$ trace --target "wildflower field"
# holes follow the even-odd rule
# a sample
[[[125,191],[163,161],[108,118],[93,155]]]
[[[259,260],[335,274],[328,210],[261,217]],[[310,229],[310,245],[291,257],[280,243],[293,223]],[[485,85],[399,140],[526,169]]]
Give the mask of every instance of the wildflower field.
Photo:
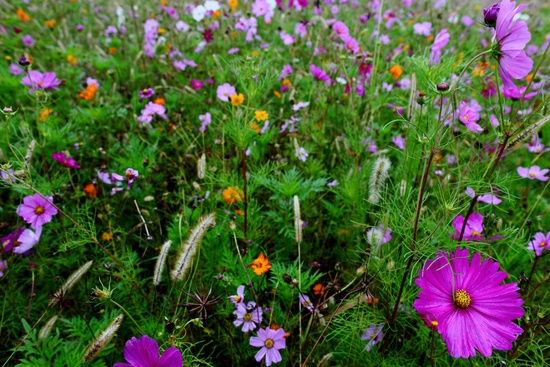
[[[0,0],[0,243],[0,367],[21,367],[342,366],[547,366],[550,360],[550,61],[550,5],[547,1],[293,0]]]

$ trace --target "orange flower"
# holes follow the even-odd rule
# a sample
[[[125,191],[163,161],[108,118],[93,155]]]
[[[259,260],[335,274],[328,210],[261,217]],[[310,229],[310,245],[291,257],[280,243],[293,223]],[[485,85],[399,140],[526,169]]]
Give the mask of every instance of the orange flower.
[[[267,120],[269,116],[267,112],[264,110],[260,111],[255,111],[255,119],[258,121],[263,121]]]
[[[116,47],[109,47],[109,54],[113,55],[117,53],[117,51],[118,51]]]
[[[238,0],[229,0],[229,6],[232,12],[235,12],[237,8],[239,3]]]
[[[53,20],[47,20],[43,23],[48,27],[51,28],[54,28],[55,27],[57,23],[55,19],[51,19]]]
[[[282,81],[282,85],[285,86],[290,87],[292,86],[292,82],[287,78],[286,78]]]
[[[236,214],[240,216],[244,216],[244,212],[242,210],[238,209],[235,211]]]
[[[39,116],[39,121],[42,122],[46,120],[46,118],[54,111],[51,109],[46,108],[42,110],[41,109]]]
[[[257,123],[252,123],[250,126],[251,129],[256,131],[259,135],[261,131],[261,130]]]
[[[254,57],[257,57],[259,54],[257,50],[253,50],[255,51],[252,51],[251,55]]]
[[[111,241],[112,239],[112,235],[110,233],[104,232],[101,237],[102,237],[103,240],[107,241]]]
[[[97,197],[97,190],[96,186],[92,183],[88,183],[84,188],[83,191],[87,194],[89,198],[93,199]]]
[[[93,84],[88,85],[84,90],[80,92],[78,97],[87,101],[89,101],[94,98],[95,94],[95,93],[97,90],[98,89],[96,84],[95,83],[91,83]]]
[[[222,191],[222,196],[224,201],[229,204],[234,204],[234,203],[242,201],[242,199],[243,193],[241,189],[237,187],[228,187]]]
[[[478,62],[477,66],[472,70],[472,75],[475,77],[479,76],[483,76],[490,65],[489,62]]]
[[[272,266],[269,262],[267,257],[266,257],[262,254],[260,254],[252,263],[247,266],[248,268],[252,268],[254,272],[256,275],[260,275],[267,272]]]
[[[161,4],[162,6],[166,6],[167,2],[167,0],[161,0]]]
[[[399,65],[395,65],[388,69],[388,71],[392,74],[392,78],[394,79],[397,79],[402,75],[403,71],[403,70]]]
[[[315,295],[322,295],[324,293],[325,289],[325,287],[320,283],[318,283],[313,286],[313,290]]]
[[[31,19],[30,18],[26,12],[22,9],[20,8],[16,10],[16,14],[22,21],[27,22]]]
[[[280,98],[281,98],[281,94],[276,90],[274,90],[273,92],[275,96],[275,97]]]
[[[221,12],[218,10],[217,10],[212,13],[212,14],[214,18],[214,19],[218,19],[221,15]]]
[[[156,98],[154,101],[155,104],[164,105],[166,104],[164,103],[166,103],[164,98]]]
[[[68,55],[66,59],[68,60],[66,61],[72,65],[72,66],[76,66],[78,62],[77,58],[76,57],[72,55]]]
[[[244,95],[241,93],[237,94],[234,94],[230,96],[231,102],[233,106],[237,106],[243,103],[245,98],[244,99]]]

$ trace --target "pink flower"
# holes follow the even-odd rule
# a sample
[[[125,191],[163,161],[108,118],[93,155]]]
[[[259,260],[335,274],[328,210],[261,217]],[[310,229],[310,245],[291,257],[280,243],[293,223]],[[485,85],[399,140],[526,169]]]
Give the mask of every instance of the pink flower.
[[[514,23],[514,17],[518,13],[525,7],[525,4],[520,5],[515,9],[516,1],[504,0],[500,4],[500,9],[496,21],[496,29],[495,33],[496,47],[494,54],[498,61],[499,65],[499,72],[503,82],[504,89],[511,89],[515,87],[514,83],[511,79],[521,79],[527,76],[533,66],[533,61],[528,57],[523,49],[530,40],[531,36],[526,23],[523,21],[518,21]]]
[[[429,62],[430,66],[434,64],[438,64],[440,62],[441,52],[442,48],[446,46],[449,42],[450,36],[447,29],[442,29],[436,36],[433,44],[431,49],[430,60]]]
[[[159,352],[158,343],[153,339],[146,335],[144,335],[138,339],[134,337],[127,341],[125,347],[124,354],[125,360],[130,363],[116,362],[113,367],[182,367],[183,365],[182,356],[180,351],[173,347],[167,348],[159,360]]]
[[[190,83],[191,87],[195,90],[199,90],[202,89],[203,85],[203,83],[199,80],[191,80]]]
[[[155,102],[148,102],[144,109],[141,111],[141,115],[138,117],[138,121],[142,122],[143,123],[150,123],[155,115],[157,115],[165,120],[167,120],[166,112],[166,108],[163,105],[154,103]]]
[[[324,81],[328,84],[331,82],[330,78],[324,70],[320,68],[313,64],[310,65],[310,70],[314,78],[320,81]]]
[[[405,148],[405,141],[402,136],[396,136],[398,137],[394,137],[391,139],[392,141],[399,149],[404,150]]]
[[[242,285],[237,288],[237,295],[235,295],[229,296],[230,301],[235,305],[242,304],[244,301],[245,296],[244,295],[244,285]]]
[[[499,264],[490,259],[483,261],[478,253],[474,255],[470,265],[468,250],[457,248],[455,253],[440,252],[433,260],[428,260],[423,268],[419,272],[415,284],[422,289],[414,304],[417,311],[425,317],[432,317],[432,323],[441,335],[451,356],[455,358],[475,357],[477,349],[483,357],[491,357],[493,348],[499,350],[511,350],[514,339],[524,331],[511,320],[524,316],[523,301],[519,296],[517,283],[500,285],[508,273],[499,271]]]
[[[23,73],[24,71],[25,70],[18,65],[14,63],[11,63],[9,66],[9,72],[13,75],[19,75]]]
[[[20,216],[35,229],[41,228],[43,224],[51,221],[53,216],[57,214],[57,209],[50,203],[53,202],[53,197],[43,197],[37,193],[32,196],[28,196],[23,199],[23,204],[19,205],[16,211],[16,213]]]
[[[303,307],[307,308],[311,313],[316,313],[317,311],[314,305],[308,296],[304,294],[300,294],[299,297],[299,299]]]
[[[52,153],[52,158],[57,161],[62,165],[66,167],[71,168],[79,169],[81,167],[75,162],[77,161],[73,158],[68,158],[64,152],[55,152],[57,153]]]
[[[489,204],[497,205],[501,203],[503,201],[496,196],[492,194],[485,194],[477,197],[477,201],[482,202]],[[468,187],[465,191],[465,192],[469,197],[474,198],[476,195],[475,191],[470,187]]]
[[[534,135],[532,139],[529,143],[525,144],[529,152],[534,153],[538,153],[542,152],[545,148],[545,145],[541,143],[540,138],[536,135]]]
[[[484,228],[483,223],[483,216],[478,213],[474,213],[469,216],[467,221],[462,239],[466,241],[479,241],[483,239],[482,232]],[[460,238],[461,231],[464,224],[464,217],[461,215],[455,217],[452,223],[456,233],[451,235],[451,238],[457,240]]]
[[[463,123],[469,130],[475,133],[483,132],[483,128],[475,122],[480,121],[480,116],[479,112],[481,111],[481,105],[480,107],[476,100],[472,100],[469,104],[463,101],[460,104],[460,108],[458,112],[459,121]]]
[[[351,52],[351,53],[355,54],[359,53],[360,49],[359,45],[356,39],[350,36],[346,36],[342,37],[343,42],[344,40],[345,48],[346,50]]]
[[[418,23],[414,24],[413,29],[414,27],[414,34],[426,36],[430,36],[432,28],[432,24],[429,22],[424,22],[422,23]]]
[[[266,366],[271,366],[272,363],[277,363],[283,361],[279,349],[286,349],[286,341],[284,338],[285,332],[282,328],[275,330],[268,328],[258,330],[258,337],[250,337],[250,345],[252,346],[262,348],[256,353],[255,358],[258,363],[265,357],[266,359]]]
[[[545,235],[541,232],[537,232],[535,235],[533,240],[529,242],[528,247],[529,250],[531,250],[535,251],[536,256],[541,256],[541,255],[544,251],[548,251],[550,248],[550,231]]]
[[[35,232],[29,229],[24,229],[16,241],[14,247],[13,252],[16,254],[23,254],[28,251],[32,249],[39,241],[41,235],[42,227],[38,227]]]
[[[509,98],[513,100],[520,100],[524,94],[526,90],[526,86],[516,87],[515,85],[513,88],[509,89],[504,89],[503,91],[503,95],[505,98]],[[529,92],[531,93],[526,93],[524,97],[524,100],[533,100],[531,99],[537,95],[537,93],[535,92]]]
[[[228,102],[231,95],[236,94],[236,89],[228,83],[226,83],[219,86],[218,85],[217,92],[217,96],[221,101]]]
[[[294,43],[295,43],[295,37],[287,33],[283,30],[281,30],[280,35],[279,33],[281,39],[285,45],[290,45]]]
[[[29,91],[30,94],[33,94],[35,90],[45,89],[50,89],[57,90],[62,81],[56,78],[55,72],[47,72],[43,74],[34,70],[29,71],[27,76],[23,77],[22,82],[25,85],[32,88]]]
[[[335,33],[341,38],[345,36],[349,36],[349,30],[347,26],[342,21],[338,21],[332,25],[332,28]]]
[[[25,46],[31,47],[33,46],[35,42],[31,35],[27,35],[22,38],[22,42],[23,42]]]
[[[528,178],[532,180],[537,179],[542,181],[546,181],[550,178],[546,176],[545,175],[550,171],[549,169],[545,169],[541,170],[539,166],[533,166],[529,168],[525,168],[521,166],[517,168],[517,171],[520,176],[524,178]]]
[[[207,112],[203,115],[199,115],[199,120],[201,121],[201,125],[199,129],[199,132],[202,133],[206,132],[206,130],[208,126],[211,122],[211,114],[208,112]]]
[[[244,303],[240,303],[236,304],[236,310],[232,313],[238,317],[234,322],[234,325],[237,326],[243,325],[242,332],[246,332],[251,331],[257,328],[257,324],[259,325],[262,321],[262,311],[261,307],[257,307],[255,302],[249,302],[245,307]]]

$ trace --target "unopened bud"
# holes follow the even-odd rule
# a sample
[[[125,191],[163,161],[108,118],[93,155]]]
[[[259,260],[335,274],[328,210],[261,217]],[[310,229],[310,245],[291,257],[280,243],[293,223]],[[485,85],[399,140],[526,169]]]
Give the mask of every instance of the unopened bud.
[[[449,90],[450,87],[448,83],[441,83],[437,84],[437,90],[440,91],[445,91]]]
[[[498,15],[500,8],[500,3],[496,3],[491,6],[486,8],[483,10],[484,18],[484,22],[486,27],[490,27],[495,28]]]

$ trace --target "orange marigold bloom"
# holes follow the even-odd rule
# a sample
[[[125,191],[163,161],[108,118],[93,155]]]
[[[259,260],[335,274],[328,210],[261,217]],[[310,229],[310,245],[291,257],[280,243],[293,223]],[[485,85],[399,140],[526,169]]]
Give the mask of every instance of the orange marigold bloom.
[[[243,103],[245,98],[244,99],[244,95],[241,93],[237,94],[234,94],[230,96],[231,102],[233,106],[237,106]]]
[[[239,3],[238,0],[229,0],[229,6],[232,12],[235,12],[237,8]]]
[[[22,9],[20,8],[16,10],[16,14],[22,21],[27,22],[31,19],[30,18],[26,12]]]
[[[166,6],[167,2],[167,0],[161,0],[161,4],[162,6]]]
[[[234,203],[242,201],[243,193],[241,189],[237,187],[228,187],[222,191],[222,195],[224,202],[225,200],[227,204],[234,204]]]
[[[212,14],[214,18],[214,19],[218,19],[221,15],[221,12],[218,10],[217,10],[212,13]]]
[[[313,286],[313,290],[315,295],[323,295],[325,290],[325,287],[320,283],[318,283]]]
[[[118,49],[115,47],[109,47],[109,54],[113,55],[117,53]]]
[[[164,105],[165,105],[166,102],[164,98],[156,98],[154,101],[155,104]]]
[[[280,98],[281,98],[281,94],[276,90],[274,90],[273,92],[275,96],[275,97]]]
[[[76,57],[72,55],[68,55],[66,59],[68,60],[66,61],[72,65],[72,66],[76,66],[78,62],[77,58]]]
[[[39,116],[39,121],[41,122],[45,121],[45,119],[54,111],[51,109],[46,108],[42,110],[41,109]]]
[[[244,216],[244,211],[243,211],[239,209],[238,208],[235,212],[236,214],[240,216]]]
[[[110,233],[104,232],[101,237],[102,237],[103,240],[108,241],[112,240],[112,235]]]
[[[44,23],[47,27],[52,28],[54,28],[56,26],[57,22],[55,19],[51,19],[53,20],[46,20]]]
[[[292,86],[292,82],[287,78],[286,78],[282,81],[282,85],[285,86],[289,87]]]
[[[258,121],[263,121],[267,120],[269,116],[267,112],[264,110],[260,110],[262,111],[255,111],[255,119]]]
[[[97,192],[98,194],[97,187],[92,183],[90,183],[86,185],[83,190],[89,198],[93,199],[97,197]]]
[[[84,90],[80,92],[78,97],[87,101],[89,101],[94,98],[95,94],[97,90],[98,89],[96,84],[95,83],[91,83],[93,84],[88,85]]]
[[[403,71],[403,70],[399,65],[395,65],[388,69],[388,70],[392,76],[393,79],[397,79],[402,75]]]
[[[267,272],[272,266],[270,262],[269,264],[268,258],[264,256],[266,255],[260,254],[252,263],[247,266],[248,268],[252,268],[254,272],[256,275],[260,275]]]

